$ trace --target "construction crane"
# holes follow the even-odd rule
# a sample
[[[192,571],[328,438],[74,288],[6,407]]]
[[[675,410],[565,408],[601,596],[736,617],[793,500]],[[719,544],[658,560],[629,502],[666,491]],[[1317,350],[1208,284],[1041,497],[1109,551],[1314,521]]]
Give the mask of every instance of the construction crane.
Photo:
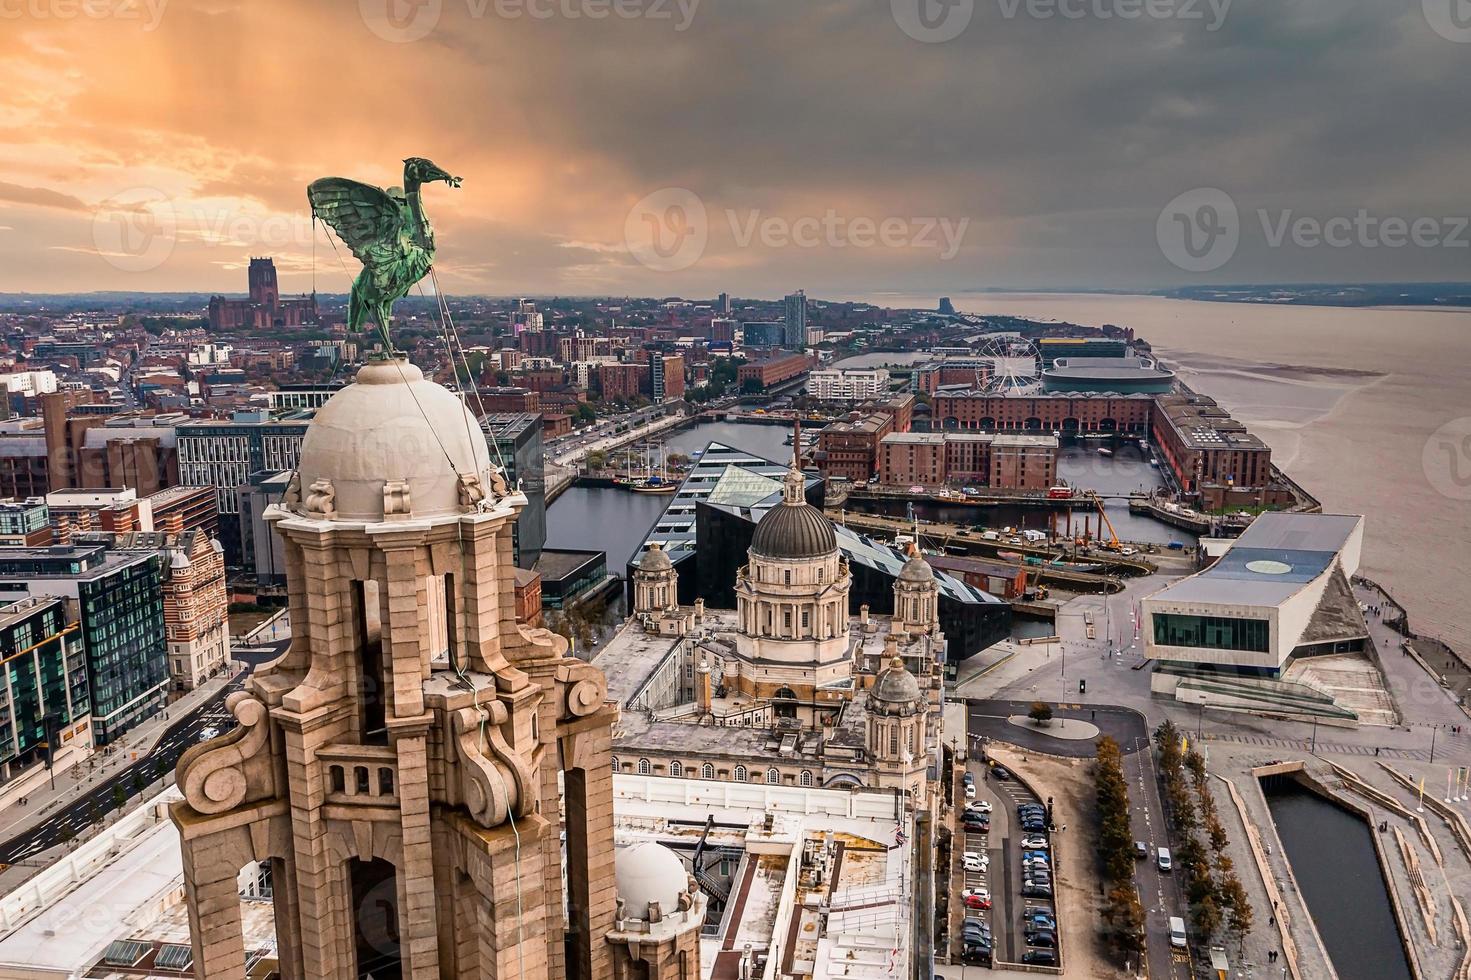
[[[1121,545],[1114,528],[1106,513],[1102,499],[1096,492],[1089,493],[1092,499],[1100,517],[1103,526],[1107,528],[1109,536],[1108,542],[1104,546],[1113,551],[1120,551]]]

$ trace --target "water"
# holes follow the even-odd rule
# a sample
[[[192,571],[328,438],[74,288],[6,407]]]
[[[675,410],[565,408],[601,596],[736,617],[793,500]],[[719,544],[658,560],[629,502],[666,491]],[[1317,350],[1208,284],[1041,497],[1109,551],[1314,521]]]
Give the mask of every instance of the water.
[[[1096,326],[1108,323],[1135,328],[1196,389],[1215,397],[1273,448],[1275,462],[1323,502],[1325,512],[1367,514],[1361,573],[1384,583],[1409,610],[1416,630],[1441,637],[1459,649],[1471,649],[1471,617],[1464,616],[1464,597],[1471,588],[1471,550],[1463,546],[1471,519],[1471,446],[1442,440],[1436,433],[1447,422],[1471,419],[1471,311],[1289,307],[1185,301],[1146,296],[952,293],[958,308],[974,313],[1009,314]],[[864,299],[892,307],[936,308],[938,296],[888,294]]]
[[[607,566],[610,572],[622,576],[626,565],[672,498],[668,495],[640,494],[619,489],[579,487],[573,486],[556,499],[548,510],[548,547],[601,550],[607,554]],[[703,449],[711,441],[721,442],[766,458],[779,460],[789,457],[793,450],[783,442],[792,432],[783,426],[745,423],[701,423],[679,432],[665,440],[666,451],[688,454]]]
[[[1285,852],[1327,952],[1341,980],[1409,980],[1410,974],[1367,823],[1292,780],[1277,778],[1263,781],[1264,793]]]

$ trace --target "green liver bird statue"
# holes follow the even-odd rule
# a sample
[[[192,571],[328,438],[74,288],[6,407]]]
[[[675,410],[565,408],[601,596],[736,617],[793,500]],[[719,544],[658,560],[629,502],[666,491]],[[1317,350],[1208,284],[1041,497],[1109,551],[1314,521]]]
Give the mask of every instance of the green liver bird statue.
[[[365,319],[375,321],[388,353],[393,351],[389,330],[393,304],[400,299],[432,268],[435,249],[433,231],[421,205],[421,185],[439,180],[458,188],[462,182],[426,159],[412,156],[404,161],[403,187],[385,190],[346,178],[328,177],[314,181],[307,190],[313,216],[330,226],[363,266],[351,287],[347,315],[349,331],[360,332]]]

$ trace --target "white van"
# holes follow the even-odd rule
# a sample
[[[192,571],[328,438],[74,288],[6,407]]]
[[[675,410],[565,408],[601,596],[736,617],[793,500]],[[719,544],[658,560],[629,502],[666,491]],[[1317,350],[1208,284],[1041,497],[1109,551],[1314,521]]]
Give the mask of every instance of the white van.
[[[1157,863],[1158,869],[1162,872],[1169,872],[1172,868],[1172,862],[1169,849],[1165,847],[1159,847],[1157,853]]]
[[[1169,933],[1171,945],[1176,948],[1183,949],[1186,947],[1187,943],[1184,920],[1180,917],[1169,917]]]

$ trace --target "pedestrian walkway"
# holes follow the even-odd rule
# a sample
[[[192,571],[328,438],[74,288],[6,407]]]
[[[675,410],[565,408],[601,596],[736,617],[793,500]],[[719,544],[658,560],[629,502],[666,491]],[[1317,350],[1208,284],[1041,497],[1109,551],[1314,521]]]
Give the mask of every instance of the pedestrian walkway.
[[[148,754],[171,726],[219,694],[238,673],[226,673],[213,678],[169,704],[166,709],[132,729],[111,745],[98,751],[91,759],[55,776],[54,783],[27,795],[27,804],[14,804],[0,811],[0,839],[7,839],[25,831],[47,818],[59,804],[68,803]]]
[[[1319,740],[1291,739],[1266,736],[1205,731],[1201,736],[1208,741],[1218,741],[1306,750],[1324,754],[1341,754],[1363,756],[1378,756],[1420,761],[1428,761],[1429,753],[1425,750],[1384,748],[1369,745],[1334,743]]]

